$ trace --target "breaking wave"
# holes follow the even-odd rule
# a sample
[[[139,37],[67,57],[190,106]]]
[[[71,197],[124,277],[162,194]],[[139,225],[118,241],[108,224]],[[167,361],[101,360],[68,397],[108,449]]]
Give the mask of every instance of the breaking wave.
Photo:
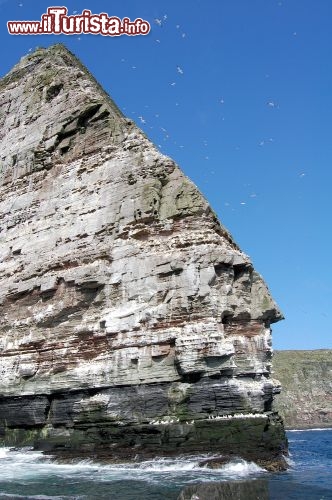
[[[221,456],[209,455],[197,455],[172,458],[157,458],[136,463],[102,464],[88,460],[74,461],[67,463],[59,463],[53,457],[44,455],[40,452],[34,451],[28,448],[22,449],[0,448],[0,473],[1,481],[12,481],[40,479],[47,477],[87,478],[99,481],[122,480],[130,475],[131,478],[140,480],[159,481],[172,474],[172,478],[190,474],[190,479],[218,480],[240,478],[263,473],[265,471],[254,463],[240,459],[231,461],[217,469],[211,469],[207,465],[201,466],[201,463],[210,459],[217,459]]]
[[[47,456],[30,448],[0,448],[0,498],[15,500],[102,500],[116,499],[121,500],[176,500],[183,489],[201,483],[212,483],[217,485],[229,480],[251,481],[267,485],[271,494],[271,500],[283,498],[293,498],[297,500],[307,500],[331,498],[332,486],[331,469],[332,465],[331,446],[331,430],[324,429],[325,432],[315,432],[315,430],[308,431],[297,430],[288,434],[291,438],[291,456],[286,458],[290,467],[286,472],[273,474],[263,471],[254,463],[239,459],[227,463],[218,469],[209,469],[205,463],[210,459],[215,466],[222,457],[211,454],[205,455],[179,456],[175,458],[160,457],[142,462],[108,464],[84,460],[61,463],[51,456]]]

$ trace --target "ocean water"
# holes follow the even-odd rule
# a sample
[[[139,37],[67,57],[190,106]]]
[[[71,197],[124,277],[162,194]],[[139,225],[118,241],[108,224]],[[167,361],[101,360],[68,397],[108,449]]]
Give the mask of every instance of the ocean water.
[[[195,456],[173,459],[165,459],[161,458],[137,464],[125,464],[107,465],[89,461],[75,461],[65,464],[59,463],[53,458],[26,448],[20,449],[0,448],[0,499],[33,499],[44,500],[48,499],[61,500],[65,499],[90,500],[94,499],[127,500],[214,500],[224,498],[250,500],[285,500],[290,499],[313,500],[323,500],[332,499],[332,429],[296,431],[288,431],[290,450],[290,469],[285,473],[266,473],[255,464],[240,460],[235,460],[220,469],[214,470],[198,467],[198,463],[207,456]]]

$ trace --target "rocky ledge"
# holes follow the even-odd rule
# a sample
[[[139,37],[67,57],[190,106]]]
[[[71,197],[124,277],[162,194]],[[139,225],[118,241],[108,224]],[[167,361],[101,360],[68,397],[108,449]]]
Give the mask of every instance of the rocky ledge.
[[[65,454],[101,453],[108,457],[212,451],[268,462],[281,461],[287,446],[282,420],[272,409],[273,396],[280,388],[271,377],[271,324],[283,318],[263,280],[223,226],[199,191],[171,159],[162,155],[131,120],[127,120],[82,64],[64,46],[56,45],[24,57],[0,82],[1,163],[0,186],[0,345],[1,367],[0,392],[0,434],[2,443],[13,445],[31,444],[37,448]]]

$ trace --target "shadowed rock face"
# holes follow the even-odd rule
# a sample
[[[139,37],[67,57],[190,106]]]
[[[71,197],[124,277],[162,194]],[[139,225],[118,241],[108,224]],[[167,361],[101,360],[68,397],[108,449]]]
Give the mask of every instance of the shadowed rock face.
[[[23,58],[0,83],[1,172],[0,177],[0,353],[1,357],[0,400],[0,421],[4,442],[34,442],[36,446],[70,450],[149,449],[156,451],[211,449],[246,454],[277,455],[285,443],[282,422],[271,410],[275,383],[270,379],[271,359],[271,324],[283,318],[262,279],[222,225],[196,187],[180,170],[172,160],[162,155],[130,120],[126,119],[80,62],[64,46],[56,45]],[[236,419],[219,417],[240,414],[244,416]],[[246,435],[252,431],[254,442]]]

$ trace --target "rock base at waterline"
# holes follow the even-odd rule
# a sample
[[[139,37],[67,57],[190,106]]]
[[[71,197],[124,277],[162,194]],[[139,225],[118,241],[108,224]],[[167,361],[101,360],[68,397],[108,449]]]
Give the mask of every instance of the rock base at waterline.
[[[104,420],[99,408],[99,420],[96,413],[79,414],[77,419],[73,418],[74,404],[69,405],[70,395],[63,396],[59,395],[52,403],[54,410],[48,417],[47,423],[42,425],[38,419],[37,401],[42,406],[42,397],[32,399],[28,401],[23,398],[16,398],[12,402],[6,401],[8,414],[21,403],[21,411],[12,414],[11,422],[13,426],[3,425],[0,429],[0,446],[32,446],[36,449],[65,458],[82,457],[87,456],[108,461],[134,460],[142,460],[159,456],[171,456],[200,453],[218,453],[222,458],[207,459],[202,465],[214,468],[222,466],[234,457],[239,457],[252,461],[269,470],[285,470],[286,464],[283,454],[287,452],[287,443],[281,418],[276,414],[271,412],[267,414],[226,416],[186,421],[174,416],[169,416],[147,422],[125,424],[119,421]],[[31,417],[35,417],[35,424],[28,426]],[[0,409],[4,412],[3,400]]]

